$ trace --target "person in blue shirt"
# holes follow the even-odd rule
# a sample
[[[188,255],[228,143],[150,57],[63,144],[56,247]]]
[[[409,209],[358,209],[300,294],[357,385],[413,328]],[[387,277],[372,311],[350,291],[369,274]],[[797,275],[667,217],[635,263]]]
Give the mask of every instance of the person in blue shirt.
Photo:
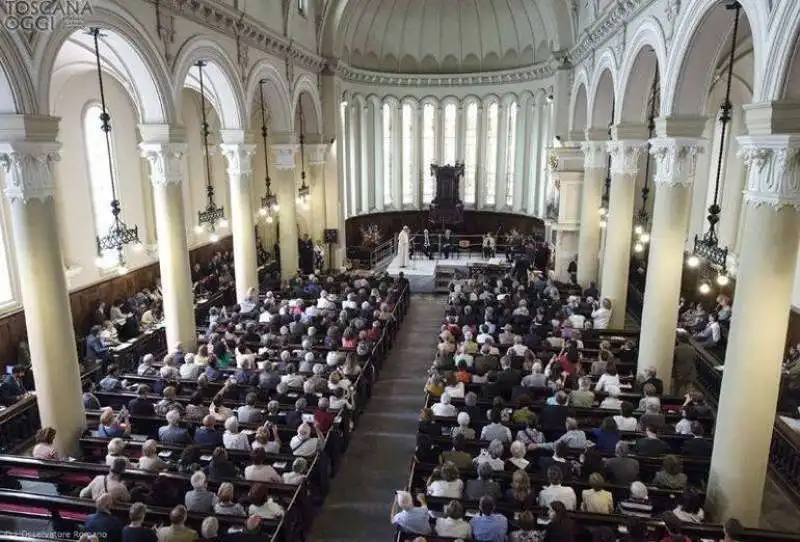
[[[418,495],[421,506],[415,507],[411,494],[406,491],[397,491],[396,498],[390,513],[390,519],[393,526],[408,534],[414,534],[427,535],[432,534],[431,523],[431,518],[426,504],[424,495]],[[401,509],[397,513],[397,507]]]
[[[600,427],[592,430],[591,434],[592,438],[595,442],[598,451],[611,454],[615,452],[617,442],[620,442],[620,434],[616,423],[613,418],[609,416],[603,419]]]
[[[119,378],[119,368],[113,364],[108,366],[107,374],[99,383],[100,391],[107,392],[119,391],[123,389],[123,386]]]
[[[124,525],[122,521],[111,514],[111,507],[114,499],[110,493],[105,493],[96,498],[96,513],[90,515],[86,520],[84,526],[87,532],[95,535],[101,540],[109,542],[122,542],[122,532]]]
[[[26,395],[27,391],[24,384],[24,379],[26,371],[25,366],[17,365],[12,370],[12,374],[6,376],[0,384],[0,402],[4,405],[9,406],[20,400]]]
[[[110,355],[108,347],[104,344],[100,337],[102,329],[100,325],[96,325],[91,328],[85,342],[85,353],[87,361],[99,361],[108,362]]]
[[[213,448],[223,445],[222,433],[215,428],[215,420],[214,416],[209,414],[203,418],[203,426],[195,430],[194,443],[205,448]]]
[[[504,515],[495,513],[495,502],[493,498],[485,494],[479,501],[479,507],[480,515],[476,516],[469,522],[472,529],[473,539],[477,542],[505,542],[508,530],[508,520]]]

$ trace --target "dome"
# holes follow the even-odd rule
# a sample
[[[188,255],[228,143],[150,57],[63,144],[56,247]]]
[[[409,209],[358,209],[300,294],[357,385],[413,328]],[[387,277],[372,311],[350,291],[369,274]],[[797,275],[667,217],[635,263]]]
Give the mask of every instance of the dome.
[[[342,15],[338,30],[338,49],[341,59],[352,67],[381,72],[404,73],[470,73],[513,69],[529,66],[550,57],[553,38],[544,22],[548,19],[541,2],[529,0],[350,0]]]

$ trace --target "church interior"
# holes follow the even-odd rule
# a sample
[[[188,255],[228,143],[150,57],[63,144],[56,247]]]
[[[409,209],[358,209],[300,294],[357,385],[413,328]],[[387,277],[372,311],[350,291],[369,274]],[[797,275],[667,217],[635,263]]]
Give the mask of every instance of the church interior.
[[[800,542],[800,0],[52,0],[6,0],[0,8],[0,541],[161,542],[658,542]]]

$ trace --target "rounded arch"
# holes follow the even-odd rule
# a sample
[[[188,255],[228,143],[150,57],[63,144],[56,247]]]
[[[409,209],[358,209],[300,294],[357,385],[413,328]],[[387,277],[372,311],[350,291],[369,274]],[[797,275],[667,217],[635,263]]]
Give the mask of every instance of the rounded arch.
[[[591,84],[589,94],[587,127],[593,128],[606,127],[614,120],[614,109],[617,105],[617,91],[618,87],[617,80],[617,67],[612,50],[606,49],[601,55],[594,72],[594,78]]]
[[[177,120],[177,111],[169,81],[168,70],[146,30],[137,21],[135,17],[119,5],[107,3],[96,7],[85,15],[84,27],[99,27],[104,35],[103,42],[119,61],[118,70],[124,79],[123,84],[132,95],[140,122],[144,124],[174,124]],[[53,72],[60,52],[65,42],[70,39],[83,43],[92,39],[79,30],[65,17],[46,38],[38,42],[32,57],[32,66],[38,66],[37,93],[38,112],[46,114],[52,109],[50,96]]]
[[[652,17],[647,17],[635,31],[620,68],[620,88],[621,102],[618,107],[620,121],[643,123],[647,114],[647,105],[654,76],[658,69],[659,93],[664,80],[663,73],[667,55],[663,31],[659,23]]]
[[[291,132],[291,101],[288,85],[278,69],[266,60],[259,60],[253,67],[248,76],[245,94],[246,102],[249,106],[248,118],[252,117],[254,108],[260,106],[259,99],[259,93],[261,89],[261,80],[266,81],[263,87],[265,103],[269,114],[272,130],[279,132]]]
[[[726,9],[724,0],[698,0],[689,4],[675,33],[662,87],[662,116],[684,115],[705,115],[707,96],[715,73],[714,66],[721,51],[730,40],[733,22],[733,12]],[[768,42],[766,33],[769,26],[769,3],[758,0],[741,0],[740,36],[745,27],[749,27],[753,44],[754,68],[754,96],[761,96],[764,44]]]
[[[0,114],[37,114],[37,107],[33,82],[21,54],[16,40],[9,32],[0,32]]]
[[[317,86],[311,76],[307,74],[300,74],[295,80],[293,87],[292,98],[292,119],[297,118],[297,110],[301,99],[305,100],[302,103],[306,126],[306,130],[310,133],[322,133],[321,118],[322,120],[321,103]],[[306,98],[302,98],[305,94]]]
[[[383,105],[388,105],[393,108],[399,107],[401,102],[396,96],[391,95],[387,95],[382,98],[381,103]]]
[[[587,126],[588,118],[588,91],[589,85],[588,76],[584,68],[580,67],[577,71],[570,94],[569,117],[568,125],[571,132],[584,130]]]
[[[220,120],[221,129],[240,130],[246,128],[244,100],[244,93],[239,82],[235,66],[223,49],[210,38],[205,36],[196,36],[186,41],[180,48],[175,63],[174,93],[176,106],[180,106],[182,88],[187,87],[199,91],[198,69],[195,64],[199,61],[206,61],[206,65],[203,69],[205,86],[207,87],[209,101],[213,104]]]
[[[765,58],[774,59],[767,68],[764,79],[761,96],[754,96],[754,101],[791,100],[795,101],[800,100],[800,2],[783,2],[776,7],[777,11],[773,19],[770,44]],[[786,37],[792,35],[792,40]]]

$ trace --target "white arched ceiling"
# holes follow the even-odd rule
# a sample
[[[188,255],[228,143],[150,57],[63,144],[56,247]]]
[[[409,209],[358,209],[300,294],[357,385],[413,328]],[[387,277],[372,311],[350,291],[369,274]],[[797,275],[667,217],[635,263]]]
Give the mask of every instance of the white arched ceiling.
[[[290,94],[284,78],[276,67],[265,60],[259,60],[251,70],[249,76],[245,95],[247,104],[250,108],[247,117],[252,118],[257,115],[260,119],[260,113],[256,114],[260,105],[260,97],[261,87],[260,82],[264,80],[263,90],[265,103],[270,121],[270,129],[275,132],[289,132],[291,128],[292,108]]]
[[[17,46],[11,34],[6,32],[0,32],[0,114],[37,113],[37,108],[33,83],[28,76],[28,71],[25,67],[23,60],[19,55]]]
[[[105,4],[101,7],[97,6],[86,16],[84,28],[99,27],[103,35],[101,49],[104,66],[128,91],[137,110],[139,121],[144,124],[170,124],[176,119],[167,70],[145,30],[139,26],[134,17],[120,6],[113,4]],[[93,59],[94,49],[91,36],[76,28],[66,19],[49,34],[39,34],[42,38],[36,42],[32,62],[38,69],[37,80],[37,98],[39,111],[45,115],[51,110],[52,100],[50,94],[64,74],[69,75],[69,65],[78,70],[87,69],[85,65],[87,58]]]
[[[589,115],[587,126],[591,128],[606,128],[614,118],[614,111],[617,106],[617,93],[618,83],[617,76],[618,72],[614,54],[607,48],[601,55],[594,72],[594,78],[591,83],[589,93],[588,111]]]
[[[302,105],[305,127],[306,134],[317,134],[322,133],[321,118],[322,120],[321,103],[317,87],[311,76],[304,74],[300,74],[297,78],[294,84],[292,102],[292,118],[296,120],[298,112],[298,106],[302,100]],[[299,130],[299,126],[295,126],[295,131]]]
[[[661,26],[655,18],[649,17],[637,28],[626,51],[625,56],[620,67],[620,77],[619,90],[621,98],[621,103],[617,109],[620,114],[619,121],[644,123],[654,77],[657,69],[659,82],[658,90],[659,95],[663,95],[664,73],[666,62],[666,46]]]
[[[762,97],[753,101],[792,100],[800,100],[800,2],[784,2],[777,6],[773,21],[772,38],[766,57],[772,61],[767,67],[762,90]],[[792,40],[786,37],[793,36]]]
[[[244,93],[238,80],[235,66],[225,52],[213,41],[209,38],[198,36],[187,41],[181,48],[175,64],[175,104],[180,106],[181,90],[185,85],[199,91],[199,70],[195,63],[201,60],[207,62],[202,71],[208,99],[214,107],[220,119],[221,128],[226,130],[245,129],[247,124],[245,120]]]
[[[531,1],[527,0],[392,0],[331,0],[325,7],[321,45],[321,52],[330,57],[336,57],[355,67],[378,71],[409,73],[461,73],[518,68],[549,59],[550,49],[557,50],[569,47],[573,41],[569,12],[562,0]]]

